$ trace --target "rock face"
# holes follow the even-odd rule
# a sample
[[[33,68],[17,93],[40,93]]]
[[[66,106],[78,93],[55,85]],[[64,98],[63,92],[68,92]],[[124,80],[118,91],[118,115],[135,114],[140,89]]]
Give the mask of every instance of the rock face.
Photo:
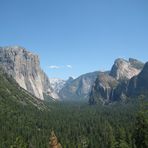
[[[88,73],[81,76],[75,79],[70,78],[66,83],[64,87],[60,90],[59,94],[60,98],[62,98],[64,100],[73,100],[77,101],[82,100],[87,100],[87,99],[89,96],[92,86],[94,83],[96,79],[98,74],[100,73],[98,72],[91,72],[93,73]]]
[[[11,109],[13,104],[17,106],[18,105],[23,108],[23,107],[28,105],[32,108],[33,107],[35,107],[40,110],[48,110],[48,108],[44,102],[32,95],[22,88],[19,85],[10,75],[9,76],[1,66],[0,69],[0,95],[1,107],[3,108],[7,108]]]
[[[11,47],[0,47],[0,64],[6,72],[14,78],[20,86],[38,98],[43,100],[46,95],[46,99],[50,96],[57,99],[68,100],[76,100],[74,101],[87,100],[89,97],[89,103],[94,104],[100,101],[104,103],[108,103],[113,101],[125,99],[126,95],[128,96],[140,94],[148,92],[148,63],[144,64],[138,60],[130,58],[128,61],[123,59],[119,59],[115,60],[114,64],[110,72],[98,72],[100,71],[85,74],[75,79],[70,78],[66,81],[58,79],[49,79],[40,67],[40,62],[38,56],[28,51],[24,48],[17,46],[13,46]]]
[[[114,78],[112,77],[108,74],[104,73],[100,73],[97,78],[93,87],[92,88],[90,95],[89,102],[91,104],[95,104],[99,102],[99,101],[104,102],[102,103],[108,102],[113,98],[114,92],[115,89],[118,84],[118,81]]]
[[[133,76],[138,75],[143,67],[143,63],[135,59],[130,58],[129,61],[123,59],[119,59],[115,60],[114,64],[111,70],[110,75],[118,80],[129,79],[131,79]]]
[[[50,94],[51,89],[49,80],[45,73],[41,70],[40,65],[39,57],[37,55],[33,54],[30,52],[26,51],[26,49],[18,46],[11,46],[13,47],[8,47],[0,48],[0,64],[5,70],[9,74],[14,78],[21,87],[30,92],[30,93],[43,100],[44,99],[43,94],[44,93],[48,93]]]
[[[136,76],[140,73],[142,69],[144,64],[141,62],[137,60],[133,59],[130,58],[129,61],[123,59],[119,59],[115,60],[114,64],[109,74],[107,73],[103,73],[99,74],[92,88],[89,99],[89,104],[95,104],[99,102],[108,103],[119,100],[123,100],[126,98],[128,86],[129,82],[132,77]],[[129,86],[130,87],[131,83]]]
[[[58,95],[60,91],[65,85],[67,82],[67,81],[61,79],[55,78],[51,78],[49,79],[52,89],[51,96],[56,99],[59,99],[59,95]]]
[[[141,95],[148,94],[148,61],[144,66],[143,70],[141,71],[139,75],[132,78],[129,82],[129,84],[127,90],[127,95],[130,96],[136,96]]]
[[[61,79],[55,78],[50,78],[49,80],[52,88],[57,92],[59,92],[64,86],[66,82],[66,81]]]

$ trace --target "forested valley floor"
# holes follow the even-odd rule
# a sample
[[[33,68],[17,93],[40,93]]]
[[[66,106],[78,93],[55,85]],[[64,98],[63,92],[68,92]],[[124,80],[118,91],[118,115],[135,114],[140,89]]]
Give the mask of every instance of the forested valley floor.
[[[54,130],[58,139],[61,144],[63,148],[124,148],[146,148],[148,145],[148,118],[147,109],[141,106],[139,102],[133,104],[133,102],[122,104],[118,103],[118,104],[103,106],[102,105],[90,106],[86,103],[81,102],[77,103],[76,102],[47,103],[49,110],[40,110],[35,107],[31,105],[23,105],[18,102],[13,101],[10,97],[2,98],[1,96],[0,101],[1,101],[0,108],[0,148],[49,148],[49,139],[51,131]]]

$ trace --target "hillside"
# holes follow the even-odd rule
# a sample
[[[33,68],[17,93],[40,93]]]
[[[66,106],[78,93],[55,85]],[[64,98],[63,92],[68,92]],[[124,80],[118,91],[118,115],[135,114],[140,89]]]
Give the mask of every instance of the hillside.
[[[35,121],[40,119],[39,118],[43,111],[49,111],[49,109],[45,103],[40,100],[29,93],[25,90],[20,87],[12,77],[6,74],[2,68],[0,68],[0,126],[1,124],[0,131],[1,134],[0,139],[0,147],[3,148],[7,148],[14,144],[17,139],[18,139],[22,140],[22,144],[25,139],[22,137],[24,137],[30,133],[34,134],[32,133],[35,131],[34,128],[37,130],[37,127],[32,128],[30,128],[33,123],[37,122]]]
[[[127,104],[117,104],[109,106],[96,105],[92,107],[87,104],[79,102],[64,103],[52,102],[46,105],[41,101],[31,95],[19,86],[15,81],[15,80],[6,74],[1,70],[0,73],[0,126],[1,124],[0,131],[1,134],[0,139],[0,148],[48,148],[50,143],[49,143],[50,132],[54,129],[59,141],[64,148],[75,148],[77,147],[82,148],[85,146],[89,148],[103,148],[101,147],[109,148],[114,147],[123,146],[130,148],[135,147],[133,136],[134,136],[135,125],[136,117],[135,115],[139,109],[139,102],[132,100],[134,101]]]

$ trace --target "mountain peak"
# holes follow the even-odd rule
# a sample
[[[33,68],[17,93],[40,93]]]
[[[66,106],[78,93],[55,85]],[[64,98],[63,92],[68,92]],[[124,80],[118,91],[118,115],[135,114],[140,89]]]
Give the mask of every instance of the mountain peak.
[[[60,93],[59,92],[64,86],[66,82],[67,81],[57,78],[51,78],[49,79],[50,83],[50,84],[53,89],[54,94]],[[55,98],[59,99],[57,98],[59,98],[57,94],[56,97],[52,96]]]
[[[114,63],[125,62],[126,62],[128,61],[122,58],[117,58]]]
[[[75,79],[71,76],[70,76],[67,81],[71,81]]]
[[[129,62],[133,67],[141,70],[144,66],[144,63],[138,60],[133,58],[129,58]]]
[[[42,70],[40,67],[40,63],[39,58],[38,56],[28,51],[24,48],[20,46],[9,46],[5,47],[1,47],[0,54],[0,65],[6,70],[9,75],[13,76],[13,77],[21,87],[28,91],[32,94],[36,96],[37,98],[44,99],[43,93],[48,92],[46,91],[50,89],[50,83],[47,76],[46,75]]]
[[[138,74],[139,74],[139,73],[141,70],[143,66],[143,63],[135,59],[130,58],[129,61],[125,60],[126,59],[118,58],[120,59],[116,59],[113,66],[112,67],[110,74],[110,75],[118,80],[127,79],[129,79]]]
[[[12,52],[14,54],[18,55],[19,54],[29,56],[33,56],[38,58],[39,59],[38,55],[34,53],[31,52],[25,48],[19,45],[14,45],[10,46],[0,47],[2,51],[3,50],[4,50],[8,53]]]
[[[11,46],[10,46],[1,47],[5,49],[5,50],[16,51],[17,50],[22,51],[26,51],[28,50],[24,48],[24,47],[17,45],[13,45]],[[30,51],[28,51],[28,52],[29,52]]]

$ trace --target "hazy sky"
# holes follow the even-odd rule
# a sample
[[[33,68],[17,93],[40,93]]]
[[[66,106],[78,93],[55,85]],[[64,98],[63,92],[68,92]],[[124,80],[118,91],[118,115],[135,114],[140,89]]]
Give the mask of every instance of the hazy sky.
[[[0,46],[15,45],[19,45],[24,47],[40,56],[42,67],[49,77],[58,77],[66,79],[69,76],[77,77],[81,74],[98,70],[106,70],[110,69],[115,59],[121,57],[128,59],[130,57],[136,58],[144,61],[148,61],[148,0],[0,0]]]

